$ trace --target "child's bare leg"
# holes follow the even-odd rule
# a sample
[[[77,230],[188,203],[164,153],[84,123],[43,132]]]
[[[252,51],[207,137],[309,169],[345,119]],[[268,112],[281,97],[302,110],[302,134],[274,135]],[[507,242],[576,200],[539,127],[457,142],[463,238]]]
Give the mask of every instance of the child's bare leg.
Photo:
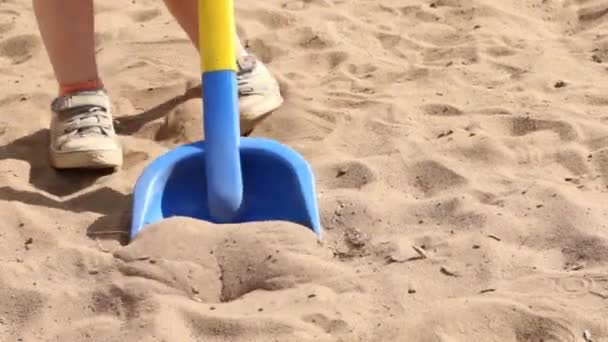
[[[49,154],[51,165],[58,169],[75,168],[114,168],[122,164],[122,150],[114,131],[110,103],[99,78],[96,62],[94,40],[94,21],[93,0],[32,0],[41,35],[43,40],[59,86],[59,95],[52,103],[52,117],[50,127],[50,137]]]
[[[96,82],[99,78],[95,56],[93,0],[33,0],[34,9],[41,35],[54,71],[57,81],[61,86],[68,87],[79,84]]]
[[[178,22],[182,29],[186,32],[190,39],[197,48],[199,47],[198,15],[198,4],[197,0],[164,0],[165,3],[168,9]],[[239,58],[244,57],[247,53],[237,36],[236,57]]]

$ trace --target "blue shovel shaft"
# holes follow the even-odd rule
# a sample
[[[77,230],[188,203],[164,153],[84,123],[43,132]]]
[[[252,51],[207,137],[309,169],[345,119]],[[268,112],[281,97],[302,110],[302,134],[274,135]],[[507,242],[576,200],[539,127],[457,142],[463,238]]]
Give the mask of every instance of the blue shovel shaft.
[[[210,214],[213,219],[221,223],[231,222],[237,214],[243,199],[243,188],[241,162],[239,148],[240,137],[237,82],[235,72],[231,70],[220,70],[203,73],[204,130],[205,134],[206,164],[206,174],[207,192]]]
[[[214,220],[223,223],[231,222],[236,216],[243,200],[243,185],[239,144],[240,140],[238,96],[236,73],[235,38],[236,37],[234,17],[233,0],[198,0],[199,19],[199,32],[203,88],[206,179],[209,213]]]

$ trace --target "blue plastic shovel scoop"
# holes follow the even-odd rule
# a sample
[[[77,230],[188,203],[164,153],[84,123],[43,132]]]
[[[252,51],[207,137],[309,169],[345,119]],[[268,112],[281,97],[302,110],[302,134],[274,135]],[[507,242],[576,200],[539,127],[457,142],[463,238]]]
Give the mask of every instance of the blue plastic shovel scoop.
[[[199,0],[199,16],[205,140],[181,146],[166,153],[155,160],[145,169],[135,185],[132,222],[130,235],[132,239],[148,225],[173,216],[190,217],[215,223],[240,223],[258,221],[288,221],[308,227],[320,238],[321,230],[313,173],[308,163],[295,151],[273,140],[260,138],[240,137],[235,45],[236,31],[232,0]]]

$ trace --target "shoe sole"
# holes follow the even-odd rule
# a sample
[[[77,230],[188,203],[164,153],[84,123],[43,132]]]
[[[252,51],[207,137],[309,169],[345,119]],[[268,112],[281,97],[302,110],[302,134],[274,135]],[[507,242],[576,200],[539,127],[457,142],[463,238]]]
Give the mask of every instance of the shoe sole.
[[[85,151],[71,152],[58,152],[50,150],[50,158],[51,166],[57,169],[107,169],[120,167],[122,165],[123,159],[122,151],[118,150]]]
[[[274,100],[270,101],[266,101],[259,105],[254,107],[255,111],[250,111],[247,116],[241,115],[240,121],[241,129],[241,135],[248,135],[252,132],[255,127],[272,114],[273,111],[277,109],[283,104],[284,100],[281,96],[277,96]]]

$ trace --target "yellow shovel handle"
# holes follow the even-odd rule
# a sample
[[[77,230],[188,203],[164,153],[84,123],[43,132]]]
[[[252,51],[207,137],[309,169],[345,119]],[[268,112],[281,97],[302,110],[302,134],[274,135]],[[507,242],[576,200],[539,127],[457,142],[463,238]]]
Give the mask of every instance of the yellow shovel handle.
[[[229,70],[237,71],[236,60],[236,27],[234,17],[234,11],[233,0],[198,0],[198,8],[199,38],[201,62],[201,69],[203,73],[214,71]]]

